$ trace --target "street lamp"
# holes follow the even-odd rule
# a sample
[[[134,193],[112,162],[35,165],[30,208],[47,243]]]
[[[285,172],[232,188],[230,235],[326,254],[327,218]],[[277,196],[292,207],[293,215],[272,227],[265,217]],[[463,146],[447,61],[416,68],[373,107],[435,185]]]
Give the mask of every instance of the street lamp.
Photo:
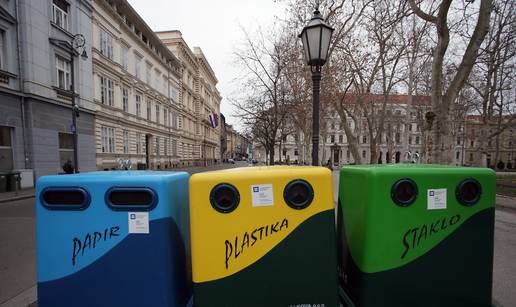
[[[319,114],[320,92],[321,69],[327,60],[331,37],[334,29],[324,22],[324,21],[317,5],[312,18],[304,28],[299,36],[301,38],[304,50],[306,63],[311,67],[313,86],[313,98],[312,141],[313,145],[312,150],[312,165],[315,166],[319,165],[318,157],[319,137]]]
[[[77,34],[72,37],[71,44],[70,52],[71,58],[71,82],[70,89],[72,93],[71,104],[72,102],[72,128],[74,152],[74,173],[79,173],[78,156],[78,138],[77,131],[76,118],[79,117],[79,107],[76,105],[75,100],[76,92],[75,94],[74,65],[74,57],[81,55],[82,59],[87,59],[87,55],[85,47],[85,37],[81,34]]]

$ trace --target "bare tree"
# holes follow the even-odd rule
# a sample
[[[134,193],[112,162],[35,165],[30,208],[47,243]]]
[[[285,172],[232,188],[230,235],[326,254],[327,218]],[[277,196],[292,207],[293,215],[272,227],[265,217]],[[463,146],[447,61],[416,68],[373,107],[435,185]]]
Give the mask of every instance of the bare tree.
[[[237,116],[241,117],[246,125],[252,126],[255,137],[264,147],[268,151],[270,164],[274,164],[274,147],[277,141],[279,132],[284,122],[288,110],[286,106],[288,102],[284,93],[284,73],[286,65],[287,49],[288,41],[294,39],[290,36],[278,34],[274,29],[268,33],[266,39],[262,30],[258,31],[252,38],[244,29],[245,38],[244,47],[235,52],[236,61],[242,67],[245,74],[241,80],[247,95],[233,100],[233,104],[237,110]]]
[[[351,80],[340,89],[344,89],[336,102],[336,108],[343,122],[347,122],[349,117],[354,123],[354,127],[358,126],[362,135],[367,135],[370,152],[370,163],[377,163],[379,148],[384,130],[386,113],[391,94],[395,86],[402,81],[399,72],[402,58],[406,52],[406,47],[403,40],[399,38],[401,22],[406,13],[403,3],[389,0],[376,1],[374,5],[365,10],[360,26],[347,42],[338,45],[333,65],[340,64],[338,71],[347,71],[347,76],[338,75],[339,80]],[[352,129],[345,129],[351,151],[357,163],[362,162],[357,148],[359,143],[354,141],[361,135],[351,135]],[[376,94],[380,94],[382,99],[378,102]],[[347,95],[350,90],[353,95]],[[345,101],[349,98],[353,101]]]
[[[481,115],[482,128],[478,137],[479,144],[478,148],[481,153],[480,165],[487,166],[487,150],[486,146],[491,138],[496,138],[495,164],[498,160],[499,153],[500,135],[516,118],[511,106],[515,103],[511,93],[514,89],[515,77],[516,42],[516,17],[514,13],[516,6],[514,1],[495,0],[493,6],[492,25],[483,44],[475,67],[468,81],[469,87],[473,89],[478,96],[477,103],[472,106],[473,113]]]
[[[464,85],[470,73],[477,58],[481,44],[489,30],[489,23],[493,0],[481,0],[479,8],[477,21],[468,43],[455,74],[447,86],[445,84],[443,74],[444,59],[450,43],[450,26],[448,22],[452,0],[441,0],[436,10],[430,8],[431,12],[426,12],[420,7],[421,1],[413,0],[407,0],[415,14],[435,27],[436,43],[433,53],[431,84],[432,89],[431,94],[432,107],[433,111],[426,114],[429,132],[428,143],[427,162],[449,164],[451,160],[452,147],[453,141],[450,126],[451,119],[450,114],[454,103],[460,91]]]

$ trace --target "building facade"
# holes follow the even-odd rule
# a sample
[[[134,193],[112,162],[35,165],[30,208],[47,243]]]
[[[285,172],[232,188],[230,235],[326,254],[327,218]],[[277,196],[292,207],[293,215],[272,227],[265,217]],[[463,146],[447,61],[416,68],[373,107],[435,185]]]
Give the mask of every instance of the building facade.
[[[167,169],[179,166],[181,153],[178,149],[181,133],[178,119],[182,111],[179,101],[179,93],[180,65],[178,59],[163,45],[161,41],[141,18],[125,0],[116,1],[94,0],[93,4],[92,29],[92,45],[94,97],[96,112],[95,132],[96,138],[97,168],[102,169],[117,168],[120,160],[130,160],[134,168],[143,169]]]
[[[425,124],[424,115],[431,107],[429,96],[414,96],[410,103],[407,95],[391,95],[386,105],[386,113],[384,127],[382,134],[378,141],[377,150],[377,158],[373,163],[378,164],[407,162],[412,160],[409,155],[418,154],[420,163],[424,161],[426,136],[423,129]],[[319,144],[319,156],[321,165],[331,164],[335,167],[357,163],[352,153],[343,124],[336,110],[327,113],[321,121],[321,130]],[[282,136],[275,147],[275,159],[277,163],[298,164],[311,164],[311,137],[306,137],[289,122],[285,124],[287,132],[277,133]],[[362,164],[371,164],[371,141],[366,118],[362,116],[355,121],[350,118],[347,120],[349,127],[357,141],[357,150]],[[454,134],[458,136],[454,149],[453,165],[461,165],[463,156],[463,140],[462,136],[463,121],[459,121],[460,125],[456,126]],[[264,148],[259,144],[254,144],[255,159],[264,163],[268,161]],[[369,103],[377,103],[384,98],[380,95],[370,95],[365,100]]]
[[[87,38],[91,37],[91,21],[92,7],[90,1],[80,0],[50,0],[40,1],[20,0],[18,1],[3,1],[0,5],[0,100],[0,120],[1,150],[0,168],[6,170],[19,170],[22,176],[22,186],[31,186],[39,176],[63,172],[63,164],[73,159],[73,129],[78,132],[78,166],[80,171],[95,170],[94,104],[92,103],[91,60],[87,59],[91,44]],[[82,34],[86,39],[84,48],[86,52],[83,57],[73,51],[72,42],[75,34]],[[76,126],[72,125],[72,97],[78,107],[79,115]]]
[[[463,145],[465,154],[463,158],[463,165],[472,166],[485,166],[500,170],[512,170],[516,169],[516,121],[511,121],[511,117],[505,115],[499,123],[497,120],[484,124],[481,116],[477,115],[468,115],[466,118],[464,135],[465,141]],[[493,137],[487,139],[484,145],[481,141],[481,132]]]
[[[220,150],[221,128],[220,103],[222,98],[216,87],[218,81],[212,69],[202,51],[200,47],[194,47],[193,51],[198,63],[199,71],[199,87],[197,93],[199,100],[199,112],[197,112],[197,121],[200,122],[200,133],[202,138],[201,147],[201,159],[204,165],[211,165],[220,162]]]
[[[180,92],[179,99],[182,111],[179,117],[179,124],[182,131],[181,147],[182,149],[183,165],[202,165],[220,162],[220,112],[221,97],[216,88],[217,79],[201,49],[196,47],[192,50],[183,38],[180,31],[174,30],[155,33],[179,60],[181,64]]]

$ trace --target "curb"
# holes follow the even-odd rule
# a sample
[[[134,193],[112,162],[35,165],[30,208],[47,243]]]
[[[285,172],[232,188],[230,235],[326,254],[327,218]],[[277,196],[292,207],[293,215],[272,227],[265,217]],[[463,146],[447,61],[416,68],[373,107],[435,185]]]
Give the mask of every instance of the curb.
[[[2,199],[0,199],[0,203],[4,203],[9,202],[21,200],[26,199],[33,198],[36,196],[33,194],[31,195],[22,195],[14,197]]]

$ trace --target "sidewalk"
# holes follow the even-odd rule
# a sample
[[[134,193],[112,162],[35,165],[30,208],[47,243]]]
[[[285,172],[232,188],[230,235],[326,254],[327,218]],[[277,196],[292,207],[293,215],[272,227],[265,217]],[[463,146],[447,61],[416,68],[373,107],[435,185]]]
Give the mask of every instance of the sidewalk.
[[[18,191],[14,192],[6,192],[0,193],[0,203],[10,202],[13,201],[25,199],[34,197],[35,188],[27,188],[26,189],[22,189]]]
[[[496,197],[496,206],[499,208],[506,208],[516,210],[516,198],[497,194]]]

